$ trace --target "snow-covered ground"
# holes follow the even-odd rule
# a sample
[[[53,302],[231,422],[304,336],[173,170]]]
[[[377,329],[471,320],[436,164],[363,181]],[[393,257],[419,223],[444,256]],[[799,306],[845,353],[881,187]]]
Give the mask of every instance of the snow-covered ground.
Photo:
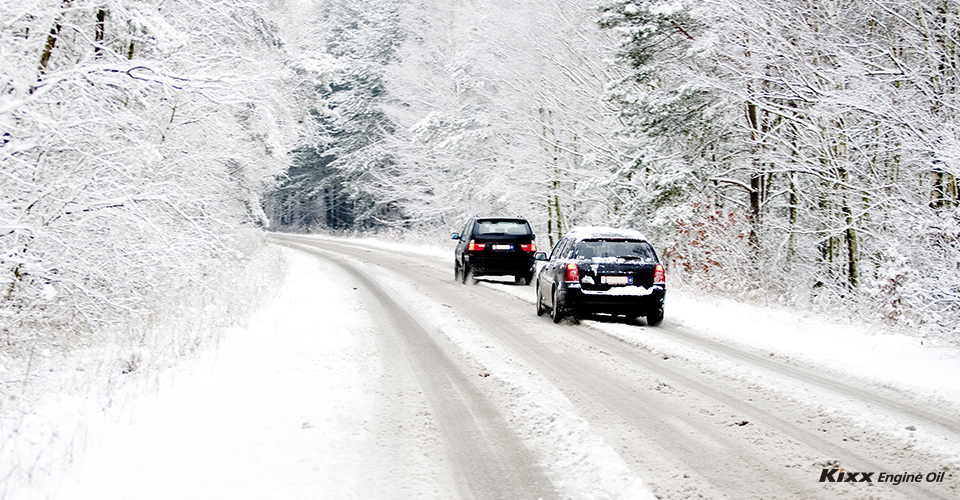
[[[900,388],[912,393],[919,392],[960,404],[960,350],[953,347],[925,345],[923,339],[866,324],[825,318],[814,313],[754,306],[729,300],[676,295],[670,298],[671,321],[692,331],[760,352],[772,353],[775,357],[789,359],[818,366],[830,371],[873,381],[879,384]]]
[[[86,450],[74,455],[77,465],[60,480],[46,482],[39,488],[7,493],[13,498],[112,499],[300,499],[322,491],[325,498],[357,498],[361,456],[368,433],[363,427],[369,417],[377,372],[375,348],[369,324],[355,297],[340,294],[339,289],[317,285],[340,277],[336,266],[318,266],[316,258],[290,253],[288,277],[277,295],[256,313],[250,325],[226,333],[218,349],[165,375],[157,392],[151,391],[125,412],[90,418]]]
[[[0,487],[0,498],[123,499],[195,499],[336,498],[363,498],[365,457],[372,440],[370,425],[379,373],[376,343],[369,318],[357,296],[321,284],[345,279],[338,267],[298,252],[288,252],[289,272],[280,292],[256,311],[252,323],[225,334],[217,350],[167,372],[158,387],[119,410],[88,414],[80,428],[87,446],[73,452],[74,465],[62,476],[55,474],[31,486]],[[960,407],[960,352],[953,347],[923,345],[918,338],[881,331],[867,325],[832,321],[810,313],[753,306],[730,301],[670,293],[665,327],[681,328],[764,355],[929,396]],[[619,337],[696,359],[697,353],[666,337],[630,325],[586,323]],[[390,249],[450,260],[452,249],[390,244]],[[530,302],[533,315],[533,287],[497,287]],[[55,414],[56,404],[41,409]]]

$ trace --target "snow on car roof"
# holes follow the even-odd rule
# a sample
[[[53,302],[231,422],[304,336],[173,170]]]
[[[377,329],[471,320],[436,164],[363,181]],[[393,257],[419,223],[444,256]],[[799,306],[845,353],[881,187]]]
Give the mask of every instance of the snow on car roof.
[[[598,226],[590,227],[577,227],[567,233],[568,235],[572,235],[579,239],[604,238],[622,238],[648,241],[644,234],[637,230]]]

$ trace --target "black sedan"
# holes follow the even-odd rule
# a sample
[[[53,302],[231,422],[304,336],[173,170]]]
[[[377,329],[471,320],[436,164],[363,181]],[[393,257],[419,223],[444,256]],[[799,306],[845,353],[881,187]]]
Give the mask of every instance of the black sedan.
[[[642,233],[635,230],[596,227],[574,229],[565,235],[554,247],[549,257],[541,251],[534,256],[545,263],[537,275],[537,315],[543,315],[548,309],[554,322],[559,322],[565,314],[580,316],[597,313],[636,318],[645,317],[647,325],[657,325],[663,321],[666,285],[664,268],[653,247]]]

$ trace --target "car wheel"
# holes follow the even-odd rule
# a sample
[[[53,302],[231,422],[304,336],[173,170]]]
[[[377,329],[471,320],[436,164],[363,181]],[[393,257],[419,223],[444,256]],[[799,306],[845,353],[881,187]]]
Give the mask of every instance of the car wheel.
[[[537,304],[536,311],[538,317],[542,316],[546,311],[543,305],[543,300],[539,283],[536,290],[536,306]]]
[[[477,284],[476,276],[475,276],[472,268],[465,265],[462,274],[463,276],[461,281],[465,284]]]
[[[461,268],[459,264],[460,263],[455,262],[454,271],[454,278],[455,282],[461,280]]]
[[[530,272],[523,276],[524,283],[522,284],[527,286],[529,285],[533,282],[534,278],[534,273]]]
[[[656,326],[663,322],[664,317],[664,313],[663,309],[659,309],[646,316],[646,321],[649,326]]]
[[[525,281],[523,275],[517,275],[513,278],[515,278],[515,284],[523,286],[529,284],[529,282]]]
[[[554,323],[558,323],[562,320],[563,314],[559,306],[559,293],[556,288],[553,293],[551,314],[551,318]]]

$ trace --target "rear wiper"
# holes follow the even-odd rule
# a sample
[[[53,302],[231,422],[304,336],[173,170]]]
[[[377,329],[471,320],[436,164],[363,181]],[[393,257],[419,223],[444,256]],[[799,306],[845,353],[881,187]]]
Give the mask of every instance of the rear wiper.
[[[619,256],[618,258],[622,259],[637,260],[641,259],[645,259],[648,257],[642,256],[630,255],[627,255],[623,256]]]

